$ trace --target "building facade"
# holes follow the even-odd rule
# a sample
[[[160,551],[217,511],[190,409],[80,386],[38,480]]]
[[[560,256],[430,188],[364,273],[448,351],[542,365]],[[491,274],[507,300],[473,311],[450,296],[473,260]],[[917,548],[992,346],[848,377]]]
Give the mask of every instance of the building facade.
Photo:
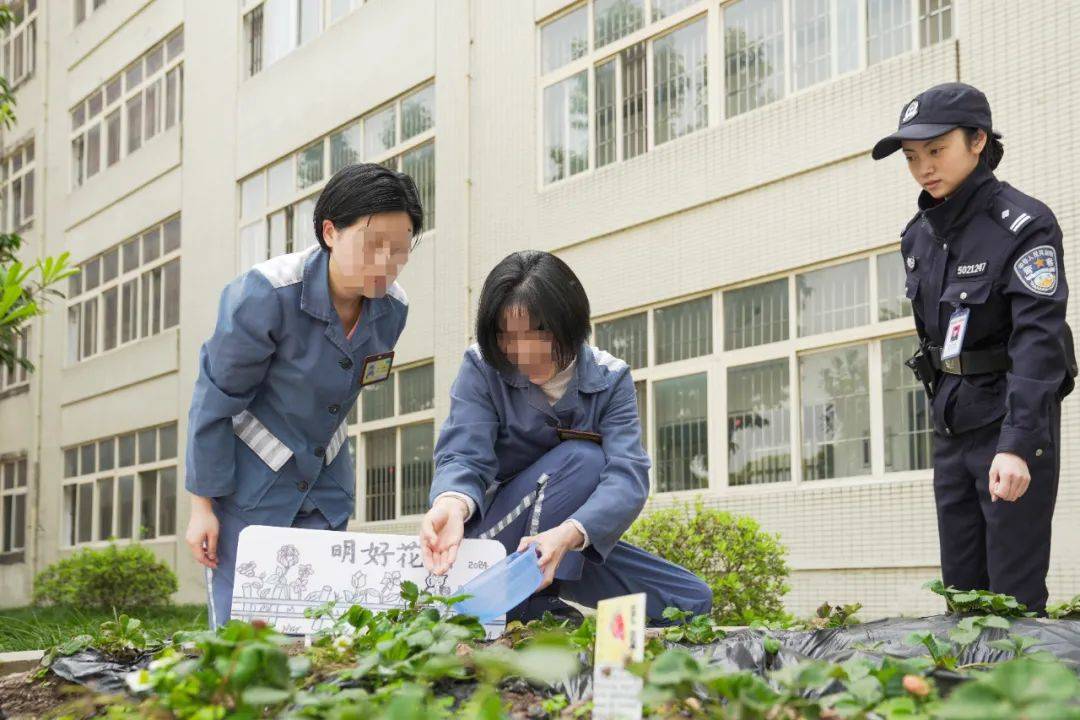
[[[204,598],[203,575],[182,541],[189,505],[182,485],[186,419],[201,344],[211,332],[222,286],[256,261],[311,245],[314,198],[335,170],[357,160],[385,163],[414,176],[425,201],[428,229],[400,279],[412,306],[391,381],[364,393],[350,417],[350,448],[357,467],[355,529],[412,533],[425,509],[434,443],[487,271],[510,251],[532,248],[554,251],[574,267],[591,297],[596,343],[632,364],[652,467],[652,507],[694,501],[754,516],[788,546],[793,573],[788,607],[803,614],[823,601],[864,603],[864,616],[935,611],[937,604],[919,585],[939,573],[931,482],[932,437],[921,389],[902,365],[914,341],[897,242],[918,194],[899,157],[874,164],[868,151],[914,94],[937,82],[962,80],[986,91],[1008,150],[998,176],[1051,205],[1066,234],[1066,271],[1075,268],[1072,237],[1080,228],[1075,172],[1080,150],[1067,131],[1080,114],[1080,77],[1070,27],[1080,23],[1080,6],[1070,0],[240,0],[24,0],[13,5],[17,22],[3,37],[0,61],[17,99],[17,121],[2,133],[2,222],[25,238],[23,259],[68,252],[81,270],[22,340],[37,371],[0,374],[0,605],[28,603],[34,573],[76,548],[139,540],[177,569],[185,602]],[[1072,399],[1063,411],[1063,457],[1050,581],[1052,601],[1080,593],[1080,478],[1069,462],[1080,431]]]

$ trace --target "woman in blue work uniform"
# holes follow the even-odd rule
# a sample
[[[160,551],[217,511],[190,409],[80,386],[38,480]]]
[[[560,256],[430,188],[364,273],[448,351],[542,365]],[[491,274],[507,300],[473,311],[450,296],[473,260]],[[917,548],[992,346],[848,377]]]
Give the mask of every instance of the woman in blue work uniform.
[[[647,617],[659,624],[668,605],[702,614],[710,611],[713,596],[707,585],[690,572],[619,540],[642,510],[648,496],[650,462],[641,445],[641,431],[633,381],[626,363],[586,343],[591,331],[589,301],[577,277],[563,261],[546,252],[525,251],[509,255],[490,272],[481,293],[476,326],[477,344],[468,349],[451,393],[451,406],[436,446],[431,508],[423,520],[420,542],[426,568],[440,575],[450,570],[463,537],[497,539],[512,553],[533,542],[538,546],[544,579],[539,591],[508,614],[507,619],[531,620],[546,611],[566,616],[577,614],[560,597],[592,608],[603,598],[645,592]]]
[[[408,309],[406,294],[395,281],[422,229],[422,211],[417,189],[411,177],[371,163],[345,167],[329,180],[315,205],[313,230],[319,245],[260,263],[230,283],[221,295],[216,331],[201,349],[200,370],[190,407],[185,486],[191,494],[192,512],[185,539],[197,561],[213,570],[210,616],[212,627],[229,619],[238,536],[243,527],[253,524],[344,530],[354,505],[355,475],[347,444],[347,416],[362,386],[383,380],[389,375],[394,347],[405,325]]]
[[[910,172],[921,187],[918,212],[902,233],[901,248],[907,273],[906,294],[912,303],[921,350],[909,362],[929,393],[934,429],[934,482],[944,583],[962,589],[984,589],[1012,595],[1036,612],[1045,612],[1052,517],[1057,493],[1060,457],[1060,403],[1073,386],[1072,340],[1065,321],[1068,292],[1063,271],[1061,229],[1049,207],[994,177],[994,171],[1004,154],[999,135],[993,130],[989,102],[979,90],[959,82],[932,87],[902,107],[898,131],[876,143],[872,156],[877,160],[902,149]]]

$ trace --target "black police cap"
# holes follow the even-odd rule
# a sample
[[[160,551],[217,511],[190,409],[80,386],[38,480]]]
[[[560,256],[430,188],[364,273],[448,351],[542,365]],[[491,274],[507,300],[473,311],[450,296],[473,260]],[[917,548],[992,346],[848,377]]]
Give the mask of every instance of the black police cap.
[[[982,129],[1001,139],[1001,134],[993,131],[989,102],[984,94],[973,86],[962,83],[945,83],[930,88],[905,105],[901,111],[898,131],[880,140],[873,148],[872,157],[876,160],[886,157],[901,148],[902,140],[927,140],[944,134],[958,127],[969,127]]]

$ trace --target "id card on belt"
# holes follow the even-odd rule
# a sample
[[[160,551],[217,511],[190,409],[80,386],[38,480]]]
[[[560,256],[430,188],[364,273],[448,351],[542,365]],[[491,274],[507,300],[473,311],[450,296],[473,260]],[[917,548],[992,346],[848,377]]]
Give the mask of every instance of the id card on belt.
[[[970,309],[966,307],[960,307],[950,315],[946,336],[941,355],[942,360],[952,359],[960,355],[968,321]]]
[[[555,428],[560,441],[573,440],[587,440],[598,444],[602,444],[602,435],[594,432],[564,428]]]
[[[391,351],[368,356],[364,359],[360,376],[360,385],[364,386],[381,382],[389,378],[395,352]]]

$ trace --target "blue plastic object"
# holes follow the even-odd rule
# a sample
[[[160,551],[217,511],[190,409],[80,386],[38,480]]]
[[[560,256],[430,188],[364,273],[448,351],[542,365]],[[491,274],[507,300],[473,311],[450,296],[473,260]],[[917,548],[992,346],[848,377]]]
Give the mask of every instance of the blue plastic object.
[[[530,545],[523,550],[510,554],[463,586],[457,594],[468,594],[472,597],[454,606],[457,612],[475,616],[484,624],[511,610],[535,592],[544,578],[539,566],[536,545]]]

